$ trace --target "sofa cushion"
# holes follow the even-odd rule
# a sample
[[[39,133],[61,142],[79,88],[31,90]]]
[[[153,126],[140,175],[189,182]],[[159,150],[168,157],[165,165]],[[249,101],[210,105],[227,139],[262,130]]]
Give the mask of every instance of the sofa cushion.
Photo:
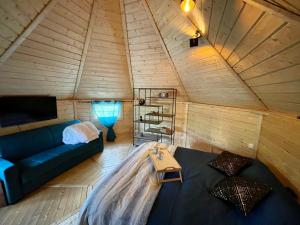
[[[22,183],[30,182],[35,179],[39,179],[40,176],[44,176],[42,175],[56,170],[54,169],[62,164],[69,163],[75,156],[82,155],[89,152],[88,148],[94,148],[93,144],[94,146],[99,140],[98,138],[92,142],[88,144],[64,145],[59,146],[40,153],[27,158],[20,161],[17,164],[20,170]]]
[[[20,170],[21,174],[22,183],[26,183],[29,180],[34,179],[38,179],[39,176],[50,171],[55,168],[55,167],[68,160],[69,159],[65,156],[67,155],[71,155],[76,147],[75,145],[62,145],[57,147],[26,158],[18,162],[17,164]]]
[[[64,143],[62,142],[63,136],[63,130],[67,127],[74,124],[80,123],[80,120],[74,120],[63,123],[54,125],[47,127],[50,129],[53,139],[54,145],[57,146],[61,145]]]
[[[55,146],[54,145],[52,135],[49,129],[46,127],[22,132],[11,135],[8,135],[0,137],[0,157],[13,162],[30,156],[38,153],[46,149],[49,149]]]
[[[31,130],[17,133],[12,135],[8,135],[0,137],[0,157],[13,162],[20,160],[54,147],[62,144],[62,135],[63,131],[66,127],[81,122],[78,120],[73,120],[63,123],[49,126]]]

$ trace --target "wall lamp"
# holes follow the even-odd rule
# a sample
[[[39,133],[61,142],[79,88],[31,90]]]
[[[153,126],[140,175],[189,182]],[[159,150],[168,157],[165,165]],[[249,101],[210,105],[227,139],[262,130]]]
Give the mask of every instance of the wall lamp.
[[[197,47],[198,46],[198,42],[200,41],[198,41],[201,36],[201,34],[199,30],[196,30],[194,37],[191,39],[190,40],[190,47]]]

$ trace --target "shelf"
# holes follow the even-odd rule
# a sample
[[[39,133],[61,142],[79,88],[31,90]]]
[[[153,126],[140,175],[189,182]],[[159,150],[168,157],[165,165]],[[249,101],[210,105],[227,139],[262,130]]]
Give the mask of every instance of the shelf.
[[[152,99],[162,99],[175,100],[175,98],[169,97],[159,97],[155,96],[157,97],[154,96],[152,97],[147,97],[145,98]]]
[[[156,135],[152,135],[150,134],[146,135],[148,134],[144,134],[144,136],[134,136],[134,138],[139,139],[147,140],[154,141],[158,140],[160,138]]]
[[[154,133],[158,134],[169,135],[173,135],[174,134],[174,130],[173,132],[169,134],[167,133],[161,132],[159,128],[149,128],[144,131],[146,132]]]
[[[133,106],[144,107],[164,107],[161,105],[135,105]]]
[[[173,117],[176,115],[168,114],[154,113],[148,113],[144,115],[153,116],[168,117]]]
[[[139,121],[141,120],[136,120],[133,122],[138,123],[142,123],[149,124],[158,125],[164,121],[150,120],[145,120]]]
[[[136,146],[137,145],[139,145],[143,143],[149,141],[147,142],[155,141],[159,141],[161,139],[158,135],[148,134],[143,133],[143,136],[140,136],[140,134],[135,134],[134,137]]]
[[[153,141],[157,141],[163,143],[174,144],[175,134],[176,103],[177,94],[177,90],[173,88],[134,88],[133,93],[134,93],[133,100],[134,98],[133,105],[134,108],[133,113],[133,121],[134,125],[133,140],[134,145],[138,145],[146,142]],[[145,101],[144,105],[140,105],[138,99],[144,99]],[[168,93],[168,96],[159,95],[164,92],[164,93]],[[166,129],[162,128],[166,127]]]

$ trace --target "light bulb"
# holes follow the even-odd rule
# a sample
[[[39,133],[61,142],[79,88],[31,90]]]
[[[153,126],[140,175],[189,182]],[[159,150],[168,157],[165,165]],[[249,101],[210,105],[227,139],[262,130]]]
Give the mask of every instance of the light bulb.
[[[181,10],[186,13],[187,13],[194,9],[194,8],[196,4],[196,0],[181,0]]]

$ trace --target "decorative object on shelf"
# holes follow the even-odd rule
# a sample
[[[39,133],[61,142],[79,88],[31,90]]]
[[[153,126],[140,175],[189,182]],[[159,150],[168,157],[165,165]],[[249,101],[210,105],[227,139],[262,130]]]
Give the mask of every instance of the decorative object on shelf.
[[[194,9],[196,4],[196,0],[181,0],[181,5],[180,3],[181,9],[182,11],[186,13],[187,13]]]
[[[167,92],[160,92],[159,95],[160,98],[168,98],[169,97],[169,93]]]
[[[139,105],[145,105],[145,99],[141,98],[139,100]]]
[[[170,128],[166,127],[161,127],[160,130],[161,133],[168,134],[168,135],[172,134],[172,130]]]
[[[143,119],[141,115],[140,117],[140,121],[143,121]]]

